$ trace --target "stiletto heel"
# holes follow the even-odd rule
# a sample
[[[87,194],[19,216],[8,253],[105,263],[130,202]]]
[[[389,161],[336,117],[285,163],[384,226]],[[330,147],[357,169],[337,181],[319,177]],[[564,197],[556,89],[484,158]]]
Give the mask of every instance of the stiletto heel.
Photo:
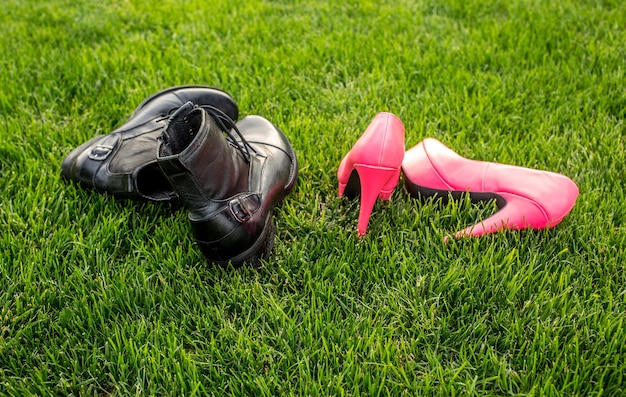
[[[549,217],[545,212],[541,205],[530,199],[506,193],[501,193],[500,196],[506,201],[506,205],[501,208],[493,215],[475,225],[466,228],[454,234],[455,238],[474,236],[477,237],[485,234],[494,233],[506,228],[507,229],[515,230],[529,228],[538,229],[542,229],[551,225],[548,223]]]
[[[360,206],[358,222],[358,235],[363,236],[366,231],[370,216],[376,201],[382,194],[382,190],[385,185],[394,184],[394,189],[398,182],[398,178],[393,176],[397,175],[397,169],[389,168],[376,167],[360,164],[355,164],[354,168],[358,174],[360,181],[367,181],[367,184],[361,183],[360,190]],[[387,200],[393,190],[393,187],[387,196]]]
[[[387,182],[382,188],[378,197],[379,199],[384,200],[389,200],[393,192],[399,181],[401,170],[399,167],[396,171],[395,169],[394,172]]]
[[[352,198],[361,195],[358,228],[358,233],[360,237],[365,234],[371,213],[377,198],[388,201],[399,181],[400,169],[404,155],[404,126],[398,117],[390,113],[379,113],[374,118],[366,130],[347,155],[343,159],[338,169],[338,196]]]
[[[455,233],[453,237],[476,236],[497,232],[504,229],[542,229],[555,227],[572,209],[579,193],[578,187],[572,180],[561,174],[510,165],[466,159],[453,151],[434,138],[428,138],[406,152],[402,167],[406,187],[411,196],[423,198],[438,196],[447,201],[450,196],[458,201],[464,193],[468,193],[472,202],[486,201],[495,199],[499,209],[495,214],[476,224]]]

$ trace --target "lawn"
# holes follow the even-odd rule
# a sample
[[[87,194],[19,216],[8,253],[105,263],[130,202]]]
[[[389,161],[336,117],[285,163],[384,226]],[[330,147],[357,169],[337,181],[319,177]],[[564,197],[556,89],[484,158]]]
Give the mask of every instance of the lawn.
[[[3,0],[0,24],[0,395],[83,395],[116,396],[173,395],[450,396],[459,395],[614,396],[626,394],[626,189],[626,2],[619,0],[417,0],[413,1],[163,0]],[[183,84],[204,84],[227,90],[238,103],[241,115],[260,114],[275,123],[290,139],[301,163],[298,185],[275,212],[277,234],[273,255],[259,268],[224,269],[207,264],[193,240],[185,211],[177,205],[117,200],[62,180],[60,162],[76,145],[121,125],[144,98],[164,88]],[[466,157],[564,173],[576,182],[581,192],[573,211],[555,228],[543,231],[513,231],[443,243],[444,237],[489,215],[495,205],[413,200],[400,183],[389,202],[377,202],[365,237],[357,238],[358,202],[337,198],[337,165],[379,111],[396,113],[406,126],[406,149],[432,136]]]

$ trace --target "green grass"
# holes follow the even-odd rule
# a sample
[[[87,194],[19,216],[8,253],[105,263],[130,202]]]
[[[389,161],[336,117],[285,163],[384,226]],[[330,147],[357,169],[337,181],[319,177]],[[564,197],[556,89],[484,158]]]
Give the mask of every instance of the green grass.
[[[619,0],[453,0],[381,1],[186,1],[4,0],[0,23],[0,395],[311,395],[364,396],[543,395],[614,396],[626,394],[626,226],[625,167],[626,99],[626,3]],[[242,115],[261,114],[276,124],[291,138],[301,165],[298,187],[276,212],[277,236],[273,254],[260,270],[227,271],[206,264],[190,234],[185,212],[167,205],[116,201],[60,179],[60,162],[67,153],[89,138],[119,126],[145,97],[161,89],[180,84],[207,84],[227,90],[237,101]],[[390,201],[377,203],[365,239],[356,238],[357,203],[337,199],[336,170],[340,161],[379,110],[396,113],[405,123],[407,149],[427,137],[436,137],[465,157],[556,171],[573,178],[581,192],[573,212],[553,230],[512,232],[442,244],[443,237],[477,221],[495,208],[489,205],[419,203],[400,186]]]

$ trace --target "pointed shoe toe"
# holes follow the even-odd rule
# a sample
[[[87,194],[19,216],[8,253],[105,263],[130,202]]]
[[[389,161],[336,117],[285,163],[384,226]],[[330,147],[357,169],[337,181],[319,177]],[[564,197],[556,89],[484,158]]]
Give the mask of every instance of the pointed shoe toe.
[[[360,195],[360,206],[357,230],[360,237],[365,234],[376,199],[389,200],[399,180],[400,174],[400,169],[404,155],[404,140],[405,132],[404,125],[398,117],[390,113],[383,112],[376,115],[360,138],[342,160],[339,166],[337,174],[338,180],[338,197],[346,196],[351,199]]]
[[[495,199],[498,211],[483,221],[455,233],[454,237],[475,236],[497,232],[504,229],[542,229],[554,227],[572,210],[579,193],[577,185],[569,178],[561,174],[510,165],[467,159],[459,155],[434,138],[427,138],[406,152],[402,167],[406,189],[415,198],[441,197],[446,202],[449,197],[457,200],[467,193],[473,202],[483,201]]]
[[[196,105],[190,102],[173,114],[161,136],[157,154],[158,164],[188,211],[188,216],[194,238],[204,256],[212,264],[238,266],[244,264],[258,267],[261,259],[268,259],[273,247],[275,230],[272,216],[274,209],[294,188],[298,173],[298,164],[294,150],[284,133],[265,118],[258,116],[247,116],[235,124],[216,109]]]
[[[173,188],[158,166],[156,159],[157,138],[162,132],[171,113],[190,100],[200,104],[217,107],[233,119],[238,118],[238,108],[233,99],[225,92],[215,88],[200,86],[177,86],[158,92],[143,101],[124,124],[107,135],[99,135],[78,146],[65,157],[61,165],[61,176],[67,180],[77,182],[82,186],[103,193],[108,193],[120,198],[125,198],[156,201],[169,201],[177,197]]]

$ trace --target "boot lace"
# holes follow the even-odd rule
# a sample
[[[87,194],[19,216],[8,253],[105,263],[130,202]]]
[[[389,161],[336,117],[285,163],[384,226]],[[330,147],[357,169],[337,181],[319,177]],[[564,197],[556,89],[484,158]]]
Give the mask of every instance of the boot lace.
[[[205,110],[213,119],[217,125],[226,135],[231,145],[239,150],[247,163],[249,163],[251,159],[250,150],[256,154],[257,152],[245,139],[233,120],[221,110],[211,105],[199,105],[199,107]],[[235,137],[231,131],[234,131],[237,137]]]

